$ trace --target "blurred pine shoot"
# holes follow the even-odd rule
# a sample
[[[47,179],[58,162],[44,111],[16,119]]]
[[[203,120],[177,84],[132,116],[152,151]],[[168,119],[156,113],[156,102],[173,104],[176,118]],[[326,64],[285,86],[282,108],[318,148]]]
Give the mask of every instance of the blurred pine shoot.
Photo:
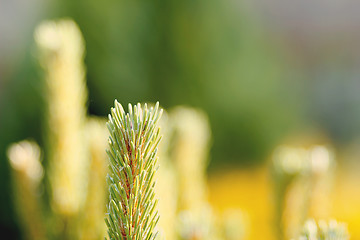
[[[274,152],[272,159],[272,175],[274,183],[275,207],[275,219],[274,226],[277,231],[277,239],[287,239],[290,237],[289,230],[294,228],[294,225],[299,228],[302,223],[306,220],[306,216],[302,214],[307,212],[306,206],[303,201],[306,197],[304,192],[300,192],[300,198],[296,198],[297,202],[292,204],[296,206],[298,210],[297,213],[302,213],[299,215],[292,212],[288,213],[288,199],[293,185],[295,181],[301,174],[304,168],[304,164],[306,164],[307,153],[305,149],[287,146],[279,146]],[[299,188],[299,192],[305,189]],[[289,210],[293,211],[292,206]]]
[[[176,168],[178,172],[179,196],[179,209],[183,210],[187,210],[195,212],[199,211],[207,201],[208,193],[206,170],[208,164],[209,144],[211,136],[210,124],[207,116],[204,112],[197,109],[180,106],[170,110],[170,120],[173,126],[174,136],[174,140],[172,152],[172,157]]]
[[[61,20],[59,21],[50,21],[42,23],[35,31],[35,38],[38,48],[40,60],[45,71],[45,78],[47,97],[47,114],[49,154],[49,180],[52,191],[51,199],[53,208],[63,219],[76,214],[81,206],[85,196],[84,188],[85,182],[86,156],[86,145],[84,144],[83,127],[85,124],[86,110],[85,106],[87,94],[85,80],[85,68],[83,63],[84,45],[80,30],[74,22],[70,20]]]
[[[86,136],[88,140],[90,156],[90,162],[86,201],[80,215],[80,234],[79,239],[84,240],[97,240],[102,239],[106,234],[106,226],[104,222],[104,215],[106,211],[107,193],[106,183],[105,179],[107,174],[107,158],[105,150],[107,146],[107,139],[108,135],[106,125],[106,119],[98,117],[90,117],[86,124]]]
[[[329,196],[334,170],[335,161],[332,153],[327,147],[314,145],[308,149],[297,147],[281,146],[276,149],[273,155],[273,176],[275,188],[276,207],[275,224],[278,229],[278,239],[288,239],[297,236],[301,230],[301,226],[304,221],[309,218],[327,218],[329,213],[329,204],[330,200]]]
[[[208,201],[208,191],[206,169],[208,163],[209,145],[211,137],[211,133],[209,121],[207,116],[203,111],[196,109],[182,106],[178,106],[170,111],[170,122],[172,125],[173,137],[173,144],[171,153],[171,157],[176,170],[178,194],[178,232],[179,238],[185,240],[216,239],[218,230],[214,224],[215,218],[213,211]]]
[[[162,141],[160,141],[158,153],[159,159],[158,163],[160,167],[157,173],[157,182],[155,187],[156,195],[159,200],[158,209],[161,217],[158,224],[158,233],[157,240],[176,240],[176,233],[177,207],[178,191],[176,179],[176,170],[173,163],[169,155],[170,152],[172,127],[170,122],[168,113],[164,110],[161,118],[159,124],[161,129],[162,137]]]
[[[109,239],[132,240],[155,239],[157,234],[154,229],[159,219],[159,215],[156,209],[157,201],[155,197],[155,174],[157,166],[157,149],[160,139],[160,130],[157,125],[162,113],[158,103],[153,107],[148,108],[146,103],[143,108],[139,103],[133,107],[129,103],[128,113],[125,113],[123,107],[115,100],[115,107],[111,109],[111,113],[107,124],[110,135],[109,140],[109,150],[107,151],[109,158],[109,174],[107,178],[109,190],[109,197],[108,212],[105,221],[107,225]]]
[[[18,214],[22,229],[27,240],[42,240],[46,239],[46,232],[43,220],[39,189],[43,174],[43,169],[40,162],[40,148],[36,143],[29,141],[22,141],[10,146],[7,153],[12,169],[14,197],[16,209]]]
[[[331,220],[327,222],[325,221],[320,221],[317,223],[313,220],[308,220],[305,224],[303,229],[303,233],[301,235],[298,239],[299,240],[347,240],[349,239],[349,235],[347,227],[346,223],[338,222],[335,220]]]

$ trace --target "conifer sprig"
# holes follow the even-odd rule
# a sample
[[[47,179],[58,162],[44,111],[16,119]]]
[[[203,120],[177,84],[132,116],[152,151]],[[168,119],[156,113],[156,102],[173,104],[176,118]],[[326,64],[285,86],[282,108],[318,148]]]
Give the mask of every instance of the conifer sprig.
[[[154,229],[159,219],[159,215],[156,209],[157,201],[154,190],[155,182],[154,176],[157,166],[157,149],[160,139],[160,130],[157,125],[162,113],[158,103],[153,107],[148,108],[147,103],[142,107],[139,103],[133,106],[129,103],[128,113],[125,112],[121,104],[115,100],[115,107],[111,109],[107,126],[110,134],[109,141],[109,149],[107,152],[109,159],[109,173],[107,179],[109,190],[109,203],[107,207],[107,216],[105,219],[108,229],[109,239],[130,240],[149,240],[157,238]]]

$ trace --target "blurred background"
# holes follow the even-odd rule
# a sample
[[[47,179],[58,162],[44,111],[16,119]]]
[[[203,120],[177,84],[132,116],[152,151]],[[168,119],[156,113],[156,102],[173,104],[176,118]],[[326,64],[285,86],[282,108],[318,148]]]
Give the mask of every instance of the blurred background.
[[[0,233],[10,239],[23,239],[13,200],[11,169],[6,152],[10,144],[26,139],[34,139],[42,148],[46,148],[46,112],[48,102],[43,71],[40,65],[34,35],[35,28],[44,20],[67,18],[75,20],[84,38],[87,94],[86,107],[87,115],[107,116],[115,98],[124,105],[130,103],[159,101],[172,120],[171,110],[180,105],[197,109],[205,115],[209,125],[209,136],[204,176],[208,190],[207,199],[214,212],[226,213],[230,209],[240,209],[244,228],[244,236],[233,239],[278,239],[274,225],[277,213],[276,202],[284,193],[276,190],[280,180],[272,173],[272,163],[277,155],[273,152],[280,144],[311,151],[314,146],[325,146],[334,157],[336,164],[329,193],[319,201],[330,206],[325,213],[318,216],[347,222],[353,239],[360,238],[360,179],[358,175],[360,151],[360,2],[353,0],[297,0],[293,1],[279,0],[266,1],[262,0],[200,0],[190,1],[158,0],[147,2],[122,0],[88,1],[0,0]]]

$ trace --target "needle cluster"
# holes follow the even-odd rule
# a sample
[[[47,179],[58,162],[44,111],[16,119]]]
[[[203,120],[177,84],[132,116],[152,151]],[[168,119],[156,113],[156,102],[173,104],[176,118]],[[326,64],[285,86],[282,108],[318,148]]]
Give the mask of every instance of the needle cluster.
[[[107,152],[109,159],[109,173],[107,179],[109,190],[109,203],[107,207],[108,212],[105,221],[107,225],[109,239],[126,240],[150,240],[156,238],[156,234],[154,229],[159,219],[159,215],[156,209],[156,206],[158,201],[155,197],[155,181],[154,177],[157,166],[157,150],[160,139],[160,130],[157,125],[162,113],[162,109],[159,109],[159,103],[156,103],[155,107],[149,107],[145,104],[143,108],[139,103],[135,106],[129,105],[127,114],[122,107],[115,99],[115,107],[111,109],[107,126],[110,134],[109,139],[109,149]]]

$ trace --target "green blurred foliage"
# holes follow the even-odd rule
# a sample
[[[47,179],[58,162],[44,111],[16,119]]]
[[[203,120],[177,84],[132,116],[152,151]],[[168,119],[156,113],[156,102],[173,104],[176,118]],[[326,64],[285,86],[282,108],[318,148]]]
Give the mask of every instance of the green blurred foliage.
[[[19,70],[8,83],[6,87],[6,91],[1,91],[0,98],[0,190],[3,194],[0,194],[0,232],[9,233],[17,230],[13,216],[13,206],[11,203],[12,194],[10,180],[10,172],[6,154],[6,149],[10,144],[27,138],[36,139],[36,141],[41,143],[41,124],[41,120],[43,105],[41,89],[40,85],[36,83],[39,77],[37,73],[37,64],[30,55],[20,65]],[[10,235],[9,238],[16,239],[16,237]]]
[[[291,69],[285,62],[281,50],[264,30],[246,5],[239,2],[222,2],[213,0],[181,1],[158,0],[150,3],[135,1],[103,1],[101,5],[94,1],[68,1],[62,7],[65,13],[75,19],[84,34],[87,50],[86,61],[90,94],[90,111],[104,116],[115,97],[121,102],[154,101],[159,100],[165,108],[180,104],[186,104],[204,108],[210,116],[214,138],[212,153],[212,163],[244,161],[250,163],[261,160],[278,139],[301,120],[301,106],[298,99],[300,89],[295,86],[293,81],[289,81]]]

